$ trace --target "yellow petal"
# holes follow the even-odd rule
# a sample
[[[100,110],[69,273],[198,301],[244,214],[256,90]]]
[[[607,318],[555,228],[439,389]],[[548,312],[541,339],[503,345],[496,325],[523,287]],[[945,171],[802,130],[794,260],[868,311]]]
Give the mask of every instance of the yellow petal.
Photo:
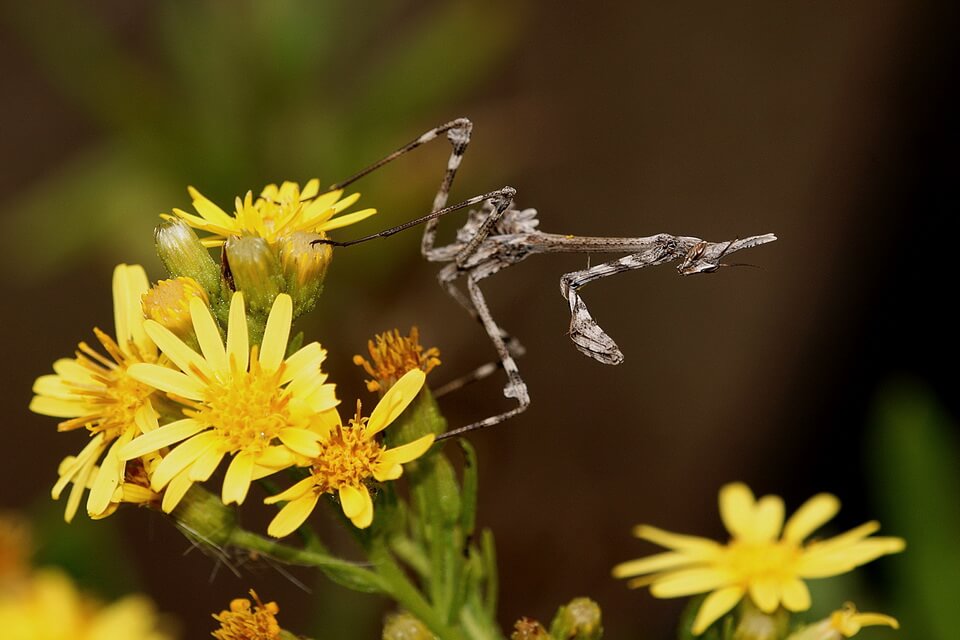
[[[361,196],[361,193],[354,193],[344,198],[339,200],[332,205],[332,207],[337,213],[348,208],[358,201]]]
[[[149,281],[143,268],[139,265],[129,265],[121,264],[115,268],[112,282],[115,326],[117,342],[124,354],[132,355],[130,343],[134,345],[142,356],[148,356],[155,353],[153,343],[147,336],[143,328],[144,318],[141,303],[141,297],[149,288]]]
[[[365,488],[361,490],[353,486],[345,485],[339,488],[339,495],[343,512],[347,517],[351,519],[363,511],[364,507],[364,494],[367,493]]]
[[[363,529],[368,527],[372,524],[373,516],[373,505],[372,500],[367,490],[364,486],[361,490],[364,498],[363,510],[351,519],[352,523],[358,528]]]
[[[781,598],[785,608],[794,612],[805,611],[811,607],[811,598],[809,590],[804,582],[796,578],[788,580],[782,581],[780,585]]]
[[[268,526],[268,535],[279,538],[290,534],[303,524],[315,508],[319,495],[311,491],[299,498],[287,503],[277,514]]]
[[[624,578],[676,568],[695,562],[683,553],[673,552],[665,552],[642,558],[621,563],[615,566],[612,571],[612,575],[617,578]]]
[[[381,399],[372,413],[366,426],[366,434],[368,438],[379,432],[395,420],[413,400],[419,392],[425,382],[425,373],[419,369],[414,369],[403,375]]]
[[[63,399],[46,396],[36,396],[30,402],[29,409],[35,413],[52,417],[63,418],[69,418],[78,417],[89,414],[91,409],[87,404],[80,401]]]
[[[316,196],[319,192],[319,179],[313,178],[306,183],[300,194],[300,200],[308,200]]]
[[[249,363],[249,350],[248,330],[243,296],[242,292],[237,291],[232,296],[229,315],[226,350],[229,363],[238,371],[246,371]]]
[[[145,455],[176,443],[192,436],[207,427],[190,418],[186,418],[171,423],[136,438],[118,451],[119,458],[127,460]]]
[[[651,586],[650,591],[655,597],[667,598],[684,596],[707,592],[722,587],[730,586],[731,577],[727,572],[713,568],[695,568],[680,570],[666,574]]]
[[[371,208],[362,210],[330,219],[319,226],[319,230],[326,231],[330,231],[354,224],[376,214],[378,210]]]
[[[136,380],[160,390],[178,395],[188,399],[197,400],[203,399],[207,387],[194,377],[159,365],[144,363],[135,363],[128,368],[128,374]]]
[[[128,430],[112,444],[101,462],[99,471],[91,487],[87,502],[87,510],[89,515],[94,516],[101,514],[108,508],[115,490],[119,486],[123,479],[125,467],[125,462],[120,460],[117,454],[118,449],[127,444],[132,438],[133,430]]]
[[[320,210],[325,210],[330,208],[339,200],[343,193],[343,189],[335,189],[319,195],[310,202],[308,206],[316,208]]]
[[[208,379],[212,377],[213,371],[202,356],[189,347],[168,329],[153,320],[145,320],[144,329],[157,346],[173,363],[185,373],[196,378],[198,374]]]
[[[195,296],[190,298],[190,314],[196,337],[202,353],[204,357],[214,371],[222,375],[229,371],[227,364],[226,353],[217,324],[204,301]]]
[[[295,452],[306,457],[315,457],[319,455],[320,449],[318,442],[319,437],[317,433],[306,429],[289,427],[281,429],[277,434],[281,442]]]
[[[228,229],[232,229],[236,227],[236,222],[234,218],[226,213],[217,205],[204,196],[192,186],[187,189],[192,199],[192,203],[196,210],[205,220]]]
[[[53,370],[66,381],[74,384],[81,385],[96,384],[92,376],[92,372],[79,364],[75,359],[69,358],[61,358],[54,362],[53,366]]]
[[[266,449],[257,455],[255,460],[256,466],[268,467],[272,469],[271,473],[281,470],[295,464],[296,460],[294,455],[286,446],[271,446]]]
[[[264,372],[273,373],[279,369],[284,360],[292,322],[292,298],[286,294],[279,294],[274,301],[266,325],[260,350],[259,363]]]
[[[735,607],[743,597],[744,591],[740,586],[724,587],[712,592],[705,598],[698,611],[691,630],[694,635],[700,635],[715,622]]]
[[[702,559],[713,556],[721,550],[722,546],[711,540],[700,537],[673,533],[647,525],[639,525],[633,528],[633,536],[644,539],[664,547],[681,551],[693,558]]]
[[[774,579],[756,578],[750,581],[749,588],[749,592],[751,599],[757,607],[763,612],[769,614],[774,612],[778,607],[780,603],[780,586]]]
[[[67,384],[61,376],[53,374],[49,374],[38,377],[35,381],[32,390],[36,394],[50,397],[62,400],[75,400],[76,388]]]
[[[754,511],[755,499],[749,488],[745,484],[737,482],[725,485],[720,491],[719,502],[719,507],[722,520],[726,528],[734,538],[743,538],[749,536],[754,520]]]
[[[223,481],[222,494],[222,502],[226,505],[233,503],[242,504],[248,492],[251,483],[254,464],[254,455],[245,451],[237,454],[229,465]]]
[[[209,449],[216,446],[221,437],[211,430],[196,435],[177,446],[167,455],[158,464],[151,477],[151,488],[155,491],[159,491],[171,481],[174,476],[178,475],[190,466]]]
[[[772,542],[779,536],[784,521],[784,505],[781,498],[770,495],[762,498],[757,502],[754,514],[754,519],[749,536],[746,540],[750,542]]]
[[[789,518],[784,529],[783,540],[799,544],[821,526],[833,518],[839,510],[840,506],[839,500],[831,494],[821,493],[808,500]]]
[[[88,443],[76,457],[66,458],[58,469],[59,477],[51,491],[51,495],[54,500],[59,499],[61,493],[68,483],[74,480],[79,473],[85,468],[91,468],[97,461],[107,445],[103,431],[93,436]]]
[[[184,470],[171,480],[164,491],[161,506],[163,512],[168,513],[172,512],[176,507],[193,484],[193,482],[189,477],[188,470]]]
[[[286,363],[280,379],[280,384],[285,384],[295,379],[303,377],[311,378],[320,374],[320,366],[326,358],[327,352],[318,342],[312,342],[303,347],[286,359]]]
[[[214,446],[206,449],[193,463],[189,469],[189,476],[192,481],[197,482],[203,482],[209,479],[220,464],[226,453],[218,447]]]
[[[321,440],[325,439],[336,426],[343,425],[340,416],[336,408],[318,413],[312,416],[309,428],[318,434]]]
[[[829,577],[850,571],[858,566],[872,561],[884,555],[901,552],[905,547],[905,541],[899,538],[889,537],[879,537],[860,541],[856,543],[835,548],[821,549],[814,553],[808,553],[801,556],[796,569],[798,575],[807,578]]]
[[[160,427],[158,421],[159,415],[153,407],[152,403],[148,401],[139,406],[136,411],[134,419],[137,428],[141,434],[150,432]]]
[[[73,485],[66,504],[64,518],[67,523],[71,522],[78,509],[83,492],[87,487],[90,475],[95,467],[96,457],[90,457],[73,479]]]
[[[278,502],[288,502],[296,500],[304,496],[309,492],[313,493],[313,489],[315,485],[315,480],[313,476],[310,476],[301,480],[282,492],[273,496],[270,496],[264,499],[264,504],[274,504]]]
[[[412,442],[384,451],[374,472],[375,477],[379,481],[396,479],[399,475],[391,477],[380,477],[380,475],[393,475],[395,466],[401,465],[416,459],[428,451],[435,439],[435,434],[428,434]]]

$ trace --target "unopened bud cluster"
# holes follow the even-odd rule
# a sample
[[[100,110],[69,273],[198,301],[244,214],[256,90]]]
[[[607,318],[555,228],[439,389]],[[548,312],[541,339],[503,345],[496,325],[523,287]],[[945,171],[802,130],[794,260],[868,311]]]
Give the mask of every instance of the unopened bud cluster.
[[[164,265],[173,278],[158,284],[144,301],[144,308],[148,315],[181,337],[190,332],[189,298],[197,294],[217,313],[226,311],[231,294],[235,291],[243,291],[250,315],[267,315],[278,294],[287,293],[292,297],[295,318],[313,308],[322,290],[323,282],[332,257],[332,250],[329,245],[313,242],[323,239],[323,234],[298,231],[277,238],[272,242],[254,235],[229,236],[223,244],[219,264],[214,260],[209,249],[198,237],[192,228],[181,220],[173,219],[160,223],[155,232],[157,250]]]

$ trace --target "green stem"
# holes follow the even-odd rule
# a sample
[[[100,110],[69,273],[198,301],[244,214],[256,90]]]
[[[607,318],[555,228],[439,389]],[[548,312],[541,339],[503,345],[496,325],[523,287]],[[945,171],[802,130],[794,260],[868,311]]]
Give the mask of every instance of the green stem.
[[[228,543],[234,546],[258,552],[291,564],[316,567],[337,583],[355,590],[370,593],[391,593],[386,581],[374,572],[352,563],[312,549],[302,549],[286,545],[279,542],[245,530],[237,528],[231,532]]]
[[[402,607],[422,622],[435,634],[443,640],[465,640],[461,631],[449,625],[429,603],[409,579],[403,570],[386,548],[381,544],[375,543],[370,546],[370,558],[377,570],[378,575],[387,581],[389,593]]]

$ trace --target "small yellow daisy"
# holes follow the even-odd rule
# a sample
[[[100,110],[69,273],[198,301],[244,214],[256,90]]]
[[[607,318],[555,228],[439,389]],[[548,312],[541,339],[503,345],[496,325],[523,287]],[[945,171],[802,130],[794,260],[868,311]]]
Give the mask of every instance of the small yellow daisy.
[[[159,368],[157,348],[144,330],[144,318],[141,308],[141,296],[150,288],[146,274],[141,266],[121,264],[113,272],[113,291],[116,340],[95,327],[94,333],[109,356],[104,356],[85,343],[80,343],[75,358],[58,359],[53,366],[55,373],[39,377],[32,388],[35,394],[29,408],[36,413],[66,419],[57,426],[59,431],[69,431],[85,427],[92,438],[79,454],[65,459],[59,468],[59,478],[52,490],[52,497],[57,500],[68,484],[72,484],[65,511],[67,523],[75,516],[84,489],[91,488],[86,507],[92,517],[104,514],[124,476],[125,464],[117,455],[118,450],[136,436],[157,429],[158,416],[153,404],[154,388],[129,376],[130,367],[144,362]]]
[[[297,183],[287,181],[278,186],[274,184],[267,185],[256,200],[249,191],[243,199],[236,198],[236,212],[231,216],[192,187],[188,189],[198,216],[175,208],[173,213],[192,227],[213,234],[201,241],[208,247],[220,246],[228,236],[250,235],[263,238],[273,245],[281,237],[300,231],[322,233],[356,223],[376,213],[376,209],[366,209],[343,215],[338,215],[357,201],[360,197],[357,192],[342,199],[343,190],[338,189],[323,193],[319,191],[319,180],[311,179],[301,191]]]
[[[172,422],[125,445],[119,455],[127,460],[179,443],[153,470],[151,486],[157,492],[165,487],[162,510],[171,512],[194,482],[207,481],[227,454],[233,456],[223,481],[222,500],[226,504],[243,502],[252,481],[293,465],[297,454],[311,458],[319,452],[316,432],[309,430],[315,422],[324,420],[338,403],[333,386],[320,370],[327,353],[317,342],[310,343],[284,360],[291,328],[292,302],[287,294],[278,295],[270,311],[260,349],[249,345],[243,294],[237,291],[231,301],[225,346],[214,318],[200,298],[190,299],[191,320],[202,354],[197,353],[166,328],[151,319],[144,324],[146,332],[180,371],[149,364],[131,366],[130,376],[167,393],[185,406],[186,418]]]
[[[368,419],[361,417],[359,400],[356,415],[347,426],[343,426],[338,413],[333,414],[334,420],[318,427],[319,453],[312,456],[310,475],[280,494],[266,498],[265,503],[287,502],[269,525],[268,532],[273,537],[283,537],[297,529],[313,511],[321,495],[328,493],[337,493],[344,513],[359,529],[369,527],[373,519],[373,504],[367,485],[371,478],[381,482],[399,478],[403,471],[402,465],[423,455],[434,442],[435,436],[430,434],[389,450],[374,437],[393,422],[416,397],[425,382],[425,373],[417,368],[404,375],[382,398]]]
[[[245,598],[238,598],[231,601],[229,610],[224,610],[212,617],[220,624],[220,628],[211,633],[218,640],[279,640],[281,636],[281,628],[276,618],[279,611],[279,607],[276,602],[263,603],[254,590],[250,589],[250,594],[253,599],[254,603]]]
[[[401,336],[398,329],[375,335],[373,339],[368,341],[368,350],[371,361],[358,354],[353,357],[353,364],[362,367],[373,378],[366,381],[367,389],[372,392],[380,391],[391,386],[406,372],[418,368],[428,374],[441,363],[439,349],[432,347],[425,350],[420,344],[418,326],[411,327],[409,336]]]
[[[613,575],[619,578],[634,577],[627,586],[634,587],[650,586],[651,595],[662,598],[679,597],[709,592],[698,612],[692,630],[695,635],[703,633],[710,625],[728,612],[746,595],[764,613],[772,613],[781,605],[789,611],[805,611],[811,606],[810,593],[803,579],[828,577],[844,573],[884,555],[903,551],[906,543],[899,537],[869,537],[880,528],[876,521],[866,523],[838,536],[804,545],[803,541],[838,512],[840,504],[837,498],[829,494],[820,494],[810,499],[784,524],[784,506],[780,497],[770,495],[756,501],[748,486],[734,482],[721,488],[719,502],[721,518],[733,538],[725,545],[704,538],[675,534],[644,525],[634,528],[634,535],[668,548],[667,552],[623,563],[613,568]]]

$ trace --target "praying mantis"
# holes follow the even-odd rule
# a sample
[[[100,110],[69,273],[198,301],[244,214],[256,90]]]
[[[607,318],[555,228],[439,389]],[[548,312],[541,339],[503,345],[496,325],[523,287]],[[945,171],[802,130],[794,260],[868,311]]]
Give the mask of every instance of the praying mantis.
[[[473,123],[465,118],[458,118],[434,128],[348,178],[331,186],[330,190],[343,188],[422,145],[445,136],[452,146],[446,169],[429,214],[413,219],[391,228],[353,240],[337,241],[325,238],[313,242],[345,247],[389,236],[422,224],[421,253],[426,260],[445,264],[438,272],[439,284],[465,311],[482,325],[497,353],[499,364],[487,364],[437,391],[439,395],[491,374],[502,366],[507,378],[503,396],[516,402],[514,408],[442,434],[438,439],[448,438],[498,424],[525,411],[530,403],[529,391],[519,372],[515,358],[524,352],[520,343],[496,323],[480,287],[481,281],[535,254],[554,253],[624,253],[623,257],[565,274],[560,278],[560,290],[569,305],[571,316],[569,334],[576,348],[584,354],[604,364],[619,365],[624,357],[616,343],[592,317],[578,290],[589,283],[621,272],[680,261],[677,270],[681,275],[712,273],[725,266],[721,259],[735,252],[775,241],[777,236],[769,233],[713,243],[696,237],[660,233],[645,237],[594,237],[540,232],[536,209],[519,209],[514,206],[515,189],[508,186],[448,206],[449,193],[472,134]],[[437,246],[436,231],[440,218],[461,209],[469,209],[466,223],[459,229],[453,242]],[[465,292],[457,284],[465,280]]]

